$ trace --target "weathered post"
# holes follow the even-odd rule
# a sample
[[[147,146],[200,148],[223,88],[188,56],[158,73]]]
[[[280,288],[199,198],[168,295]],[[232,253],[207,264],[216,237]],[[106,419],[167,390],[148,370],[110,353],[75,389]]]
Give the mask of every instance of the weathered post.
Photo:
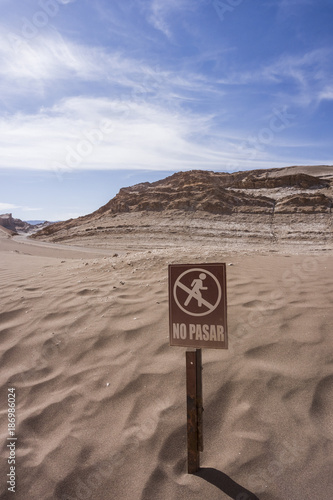
[[[196,373],[197,395],[197,417],[198,439],[198,450],[202,453],[204,448],[203,441],[203,402],[202,379],[202,349],[196,349]]]
[[[191,474],[197,472],[200,466],[199,444],[198,435],[198,423],[197,400],[197,360],[196,351],[186,351],[186,379],[187,401],[187,439],[188,461],[188,473]]]

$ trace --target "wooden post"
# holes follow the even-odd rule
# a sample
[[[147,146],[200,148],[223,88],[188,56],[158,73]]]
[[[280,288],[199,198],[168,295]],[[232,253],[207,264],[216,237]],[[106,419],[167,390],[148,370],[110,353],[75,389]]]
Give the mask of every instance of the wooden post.
[[[203,449],[202,407],[202,364],[201,349],[197,349],[196,351],[186,351],[186,378],[187,400],[187,437],[188,459],[188,473],[192,474],[198,471],[200,467],[200,453]]]
[[[198,438],[198,449],[201,453],[204,449],[203,440],[203,403],[202,380],[202,349],[196,349],[196,369],[197,391],[197,416]]]

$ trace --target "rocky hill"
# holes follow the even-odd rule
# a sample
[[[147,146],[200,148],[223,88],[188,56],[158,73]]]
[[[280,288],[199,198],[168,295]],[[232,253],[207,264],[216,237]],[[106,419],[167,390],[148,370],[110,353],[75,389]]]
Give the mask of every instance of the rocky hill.
[[[11,213],[7,213],[9,214],[0,214],[0,226],[1,226],[10,231],[13,233],[24,232],[29,232],[33,227],[28,223],[19,219],[13,217]]]
[[[50,224],[50,222],[44,222],[36,224],[32,224],[17,218],[13,218],[11,212],[6,214],[0,214],[0,226],[8,230],[11,234],[24,233],[29,233],[37,230],[42,229]]]
[[[332,204],[331,181],[302,173],[273,176],[271,171],[260,171],[242,172],[233,174],[198,171],[180,172],[155,183],[144,183],[121,189],[115,198],[99,209],[93,215],[140,211],[164,211],[169,210],[202,211],[218,214],[249,213],[266,213],[281,212],[285,213],[304,212],[328,212]],[[280,198],[281,190],[285,190]]]
[[[143,220],[147,221],[155,217],[156,227],[168,217],[177,220],[200,219],[207,218],[213,220],[219,219],[229,223],[236,220],[260,221],[269,220],[271,226],[273,218],[278,224],[282,216],[291,217],[302,216],[304,221],[310,221],[309,217],[322,216],[330,221],[333,196],[333,167],[322,166],[320,167],[289,167],[282,169],[272,169],[230,173],[203,171],[196,170],[176,173],[164,179],[152,183],[146,182],[121,189],[117,195],[106,204],[91,214],[79,218],[53,224],[34,235],[35,238],[45,238],[52,241],[62,241],[73,238],[96,235],[106,233],[115,235],[124,232],[133,231],[134,219],[138,231],[138,224],[143,231]],[[124,223],[115,225],[115,218],[119,221],[122,215]],[[149,221],[148,228],[155,223]]]

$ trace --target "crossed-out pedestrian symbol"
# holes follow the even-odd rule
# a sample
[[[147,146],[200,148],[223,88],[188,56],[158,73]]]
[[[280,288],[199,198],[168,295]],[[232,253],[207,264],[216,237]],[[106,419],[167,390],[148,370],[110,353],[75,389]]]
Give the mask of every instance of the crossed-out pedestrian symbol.
[[[199,268],[192,268],[182,273],[175,282],[173,290],[173,295],[176,303],[181,310],[187,314],[193,316],[204,316],[214,311],[220,303],[222,294],[220,283],[213,273],[207,270]],[[185,300],[179,298],[179,290],[183,290],[187,294]],[[206,286],[205,282],[209,276],[214,280],[209,280],[210,285]],[[203,297],[203,292],[208,292],[209,299]],[[183,282],[187,282],[190,277],[190,287]],[[202,308],[204,309],[201,313],[197,310]],[[190,272],[194,276],[189,276]]]

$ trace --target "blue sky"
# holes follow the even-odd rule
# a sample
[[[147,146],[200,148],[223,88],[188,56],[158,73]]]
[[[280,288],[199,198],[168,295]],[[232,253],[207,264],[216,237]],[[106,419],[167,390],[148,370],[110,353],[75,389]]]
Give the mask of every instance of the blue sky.
[[[114,196],[121,187],[144,181],[154,181],[179,170],[200,169],[230,171],[296,165],[333,164],[332,118],[333,112],[333,2],[328,0],[32,0],[0,0],[0,213],[11,211],[18,218],[59,220],[86,214],[98,208]]]

